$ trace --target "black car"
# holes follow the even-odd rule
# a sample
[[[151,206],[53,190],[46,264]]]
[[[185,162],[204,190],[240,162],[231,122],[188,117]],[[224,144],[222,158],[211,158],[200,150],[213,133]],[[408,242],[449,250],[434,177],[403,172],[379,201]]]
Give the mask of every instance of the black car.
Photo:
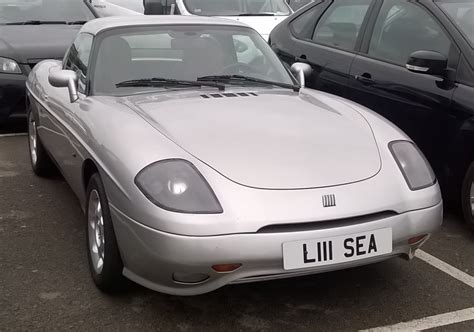
[[[297,61],[308,62],[314,70],[307,80],[307,86],[345,97],[373,109],[396,124],[410,136],[424,152],[435,170],[443,189],[445,200],[454,198],[458,204],[461,200],[465,219],[474,227],[474,27],[474,0],[327,0],[317,1],[294,14],[274,29],[270,36],[270,44],[284,62],[290,65]]]
[[[29,73],[35,64],[44,59],[62,59],[67,49],[74,39],[82,24],[96,17],[92,9],[81,0],[0,0],[0,124],[4,122],[8,117],[17,115],[24,116],[25,112],[25,82]]]

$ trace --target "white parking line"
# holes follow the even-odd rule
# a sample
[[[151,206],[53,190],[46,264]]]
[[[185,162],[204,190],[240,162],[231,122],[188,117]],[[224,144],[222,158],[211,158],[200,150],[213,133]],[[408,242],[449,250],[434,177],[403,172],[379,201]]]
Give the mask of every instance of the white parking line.
[[[28,134],[26,133],[14,133],[10,134],[0,134],[0,138],[7,137],[12,137],[25,136]]]
[[[472,308],[450,312],[418,319],[407,322],[364,330],[364,332],[406,331],[420,331],[428,329],[450,325],[467,321],[474,320],[474,307]],[[434,267],[474,289],[474,277],[425,252],[421,250],[417,250],[416,257]]]
[[[470,308],[432,316],[414,320],[393,325],[375,328],[361,331],[362,332],[374,332],[413,331],[420,331],[449,325],[463,322],[467,321],[474,320],[474,307]]]
[[[418,258],[438,269],[456,279],[466,284],[472,288],[474,288],[474,278],[468,274],[456,268],[425,252],[421,250],[417,250],[416,255]]]

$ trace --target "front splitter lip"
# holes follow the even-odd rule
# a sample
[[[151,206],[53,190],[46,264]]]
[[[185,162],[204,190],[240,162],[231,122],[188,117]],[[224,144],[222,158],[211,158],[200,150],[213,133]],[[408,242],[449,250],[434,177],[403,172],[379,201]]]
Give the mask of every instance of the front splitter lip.
[[[141,285],[160,292],[176,295],[196,295],[209,292],[228,284],[285,278],[344,269],[379,262],[395,256],[413,256],[413,249],[407,242],[410,237],[426,234],[430,235],[438,229],[442,221],[442,203],[433,207],[366,223],[330,229],[318,229],[304,232],[239,234],[205,237],[183,236],[156,231],[133,220],[111,207],[111,213],[118,242],[124,265],[124,275]],[[282,243],[304,239],[313,239],[359,233],[388,227],[392,229],[393,251],[389,254],[350,262],[305,269],[291,270],[283,270]],[[176,272],[208,274],[209,278],[206,282],[194,285],[176,283],[171,276]],[[212,264],[242,263],[242,267],[231,273],[218,273],[212,270]]]

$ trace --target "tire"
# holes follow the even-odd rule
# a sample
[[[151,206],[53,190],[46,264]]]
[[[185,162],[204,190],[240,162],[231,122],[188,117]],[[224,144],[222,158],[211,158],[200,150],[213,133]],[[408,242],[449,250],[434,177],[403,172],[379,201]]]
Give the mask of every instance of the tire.
[[[33,112],[30,109],[28,112],[28,138],[29,154],[30,158],[31,166],[34,172],[37,176],[44,177],[48,177],[54,174],[56,169],[41,141],[40,137],[38,136],[37,125]]]
[[[474,231],[474,163],[472,163],[468,169],[465,176],[462,187],[462,194],[461,198],[463,215],[464,215],[464,219],[471,227]]]
[[[125,279],[122,274],[123,265],[117,243],[109,208],[108,201],[104,187],[99,174],[95,173],[89,181],[87,192],[87,203],[86,208],[87,226],[87,249],[90,272],[95,285],[102,291],[106,293],[117,293],[124,289],[125,283]]]

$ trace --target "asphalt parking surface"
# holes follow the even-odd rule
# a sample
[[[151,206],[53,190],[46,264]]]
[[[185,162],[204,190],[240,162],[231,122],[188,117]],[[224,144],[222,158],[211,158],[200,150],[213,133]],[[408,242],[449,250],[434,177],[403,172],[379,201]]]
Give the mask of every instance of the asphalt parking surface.
[[[299,278],[249,284],[227,286],[209,294],[193,297],[177,297],[160,294],[131,283],[123,293],[114,297],[103,294],[95,288],[89,276],[86,254],[85,221],[75,196],[61,177],[42,179],[34,176],[29,165],[26,136],[0,137],[0,330],[61,330],[65,329],[86,330],[129,330],[133,329],[190,331],[197,330],[293,330],[351,331],[374,328],[474,308],[474,287],[453,277],[418,258],[408,262],[397,258],[378,264],[342,271]],[[447,211],[443,227],[427,244],[423,250],[466,274],[467,278],[474,276],[474,235],[453,212]],[[460,323],[450,324],[446,322],[433,330],[474,331],[474,316]],[[23,121],[0,128],[0,135],[25,130]]]

